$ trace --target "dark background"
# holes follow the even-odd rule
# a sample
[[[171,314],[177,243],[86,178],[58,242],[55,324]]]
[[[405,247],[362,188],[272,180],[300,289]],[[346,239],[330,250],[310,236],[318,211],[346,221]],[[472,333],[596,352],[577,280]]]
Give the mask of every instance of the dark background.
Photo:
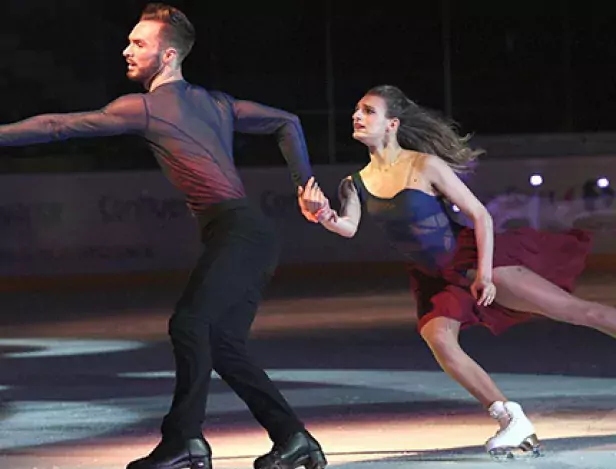
[[[616,8],[608,1],[545,0],[505,2],[439,0],[378,2],[325,1],[250,2],[230,0],[221,2],[191,0],[170,2],[184,11],[197,27],[197,44],[183,66],[188,81],[294,112],[302,119],[313,164],[364,161],[364,149],[350,138],[350,116],[356,101],[373,85],[387,83],[399,86],[418,103],[450,115],[460,123],[461,130],[479,135],[613,131],[616,127],[613,110]],[[3,25],[0,35],[0,97],[0,122],[7,123],[41,113],[77,111],[99,108],[122,94],[142,90],[125,78],[125,63],[121,53],[146,1],[10,0],[3,2]],[[139,169],[156,167],[143,142],[134,137],[115,137],[0,150],[2,171]],[[272,138],[238,136],[235,155],[240,166],[285,164]]]

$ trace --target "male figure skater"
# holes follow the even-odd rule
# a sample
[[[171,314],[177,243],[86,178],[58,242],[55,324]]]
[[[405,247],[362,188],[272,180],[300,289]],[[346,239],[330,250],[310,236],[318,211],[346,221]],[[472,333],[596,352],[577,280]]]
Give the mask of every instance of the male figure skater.
[[[262,369],[255,365],[247,353],[246,342],[264,288],[277,265],[278,247],[274,232],[260,212],[248,201],[233,160],[232,147],[234,131],[258,134],[275,134],[297,187],[304,185],[312,175],[302,128],[296,115],[252,102],[242,101],[220,92],[209,92],[184,80],[181,64],[192,48],[195,38],[195,28],[182,12],[172,6],[156,3],[147,5],[129,37],[129,44],[123,53],[128,65],[127,78],[143,84],[147,92],[122,96],[98,111],[41,115],[0,127],[0,146],[25,145],[81,137],[109,136],[128,133],[139,134],[146,139],[165,174],[176,188],[184,194],[188,206],[198,221],[205,250],[197,263],[168,323],[176,365],[176,382],[172,404],[161,425],[162,440],[149,455],[129,464],[127,469],[210,469],[212,451],[201,433],[212,370],[219,374],[247,405],[254,417],[267,431],[273,443],[272,450],[255,461],[256,469],[308,467],[318,469],[325,467],[326,460],[321,448]]]

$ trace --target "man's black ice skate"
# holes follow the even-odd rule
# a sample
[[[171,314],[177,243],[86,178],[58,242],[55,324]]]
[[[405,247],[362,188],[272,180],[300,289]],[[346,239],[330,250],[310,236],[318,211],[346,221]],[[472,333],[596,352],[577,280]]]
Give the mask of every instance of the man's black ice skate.
[[[270,452],[258,458],[254,461],[254,469],[295,469],[303,465],[307,469],[323,469],[327,464],[325,456],[318,442],[307,432],[299,432],[294,434],[282,445],[275,445]]]
[[[129,463],[126,469],[211,469],[211,449],[208,443],[203,439],[199,438],[195,438],[184,442],[172,443],[163,441],[147,456]]]

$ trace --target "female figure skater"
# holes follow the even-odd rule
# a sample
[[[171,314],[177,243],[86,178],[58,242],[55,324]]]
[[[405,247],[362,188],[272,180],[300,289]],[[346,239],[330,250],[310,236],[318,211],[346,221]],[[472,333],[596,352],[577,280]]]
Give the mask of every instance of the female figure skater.
[[[486,449],[493,456],[513,456],[514,449],[540,455],[540,444],[533,426],[518,403],[509,401],[488,375],[460,346],[458,338],[460,329],[479,324],[486,326],[496,335],[513,325],[543,316],[559,321],[586,326],[616,336],[616,309],[570,295],[576,279],[583,270],[591,242],[589,234],[578,229],[564,233],[551,233],[522,228],[494,235],[491,215],[458,176],[480,154],[467,146],[467,138],[458,135],[452,124],[410,101],[399,88],[385,85],[373,88],[360,100],[353,115],[353,137],[368,147],[371,160],[363,169],[343,179],[339,187],[340,213],[334,211],[318,185],[311,179],[299,192],[303,209],[310,211],[326,229],[345,237],[352,237],[357,231],[363,208],[382,228],[390,241],[407,259],[413,293],[417,302],[419,330],[443,370],[485,406],[501,428],[486,442]],[[449,202],[457,205],[473,222],[474,228],[466,227],[456,222],[448,211]]]

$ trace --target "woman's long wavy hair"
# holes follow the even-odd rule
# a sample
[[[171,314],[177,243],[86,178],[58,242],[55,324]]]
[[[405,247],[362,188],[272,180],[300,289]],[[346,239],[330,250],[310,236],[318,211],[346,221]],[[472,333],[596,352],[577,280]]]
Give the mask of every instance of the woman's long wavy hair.
[[[439,115],[435,112],[419,106],[407,97],[399,88],[389,85],[380,85],[369,90],[366,94],[380,97],[386,102],[386,118],[398,118],[400,122],[397,137],[399,145],[403,148],[440,157],[456,172],[463,173],[471,170],[471,163],[485,151],[478,149],[472,149],[467,145],[470,135],[462,136],[458,134],[456,123]]]

